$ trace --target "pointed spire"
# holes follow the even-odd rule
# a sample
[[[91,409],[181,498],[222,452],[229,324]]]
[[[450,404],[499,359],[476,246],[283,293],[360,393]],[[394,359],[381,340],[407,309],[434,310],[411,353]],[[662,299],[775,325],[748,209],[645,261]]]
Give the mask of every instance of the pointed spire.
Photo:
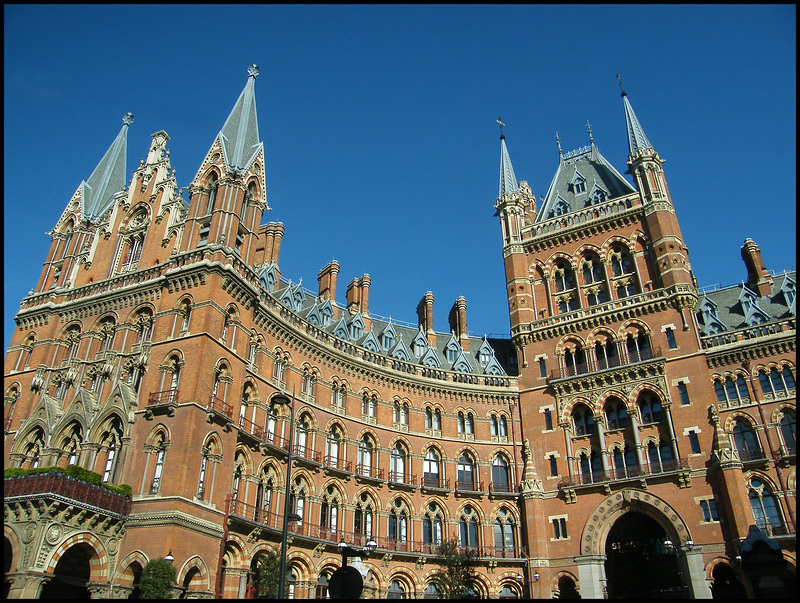
[[[519,192],[519,188],[507,149],[505,142],[505,138],[502,132],[502,128],[504,125],[498,117],[498,122],[501,126],[501,136],[500,135],[501,145],[500,176],[499,181],[499,196],[515,192]]]
[[[627,128],[629,147],[629,154],[634,154],[637,150],[652,147],[643,130],[628,100],[627,95],[622,86],[620,75],[617,74],[618,80],[621,90],[621,95],[623,99]]]
[[[80,186],[81,194],[81,207],[83,218],[90,220],[95,220],[104,214],[110,207],[114,196],[125,189],[126,175],[127,135],[129,126],[133,121],[134,117],[132,113],[126,113],[123,117],[123,125],[119,133],[87,181],[82,181]]]
[[[556,132],[555,137],[557,144],[558,148],[559,156],[563,156],[563,153],[560,138],[558,132]]]
[[[251,64],[248,69],[248,80],[244,88],[220,132],[220,138],[226,165],[229,169],[237,171],[246,169],[262,146],[259,138],[257,120],[254,86],[258,71],[258,65]]]
[[[590,140],[590,144],[594,146],[594,140],[592,132],[592,129],[589,121],[587,119],[586,126],[589,134]]]

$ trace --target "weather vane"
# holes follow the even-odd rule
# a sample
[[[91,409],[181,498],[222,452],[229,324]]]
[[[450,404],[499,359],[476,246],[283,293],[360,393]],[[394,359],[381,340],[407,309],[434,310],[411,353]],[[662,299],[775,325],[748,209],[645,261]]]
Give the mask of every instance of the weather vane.
[[[499,118],[495,121],[500,125],[501,137],[502,138],[504,138],[503,131],[503,127],[506,125],[501,121],[501,117],[497,117]]]
[[[590,124],[588,120],[587,119],[586,126],[590,137],[590,141],[593,145],[594,144],[594,140],[592,134],[592,129]]]
[[[622,93],[622,96],[626,96],[626,92],[625,92],[621,82],[621,79],[620,74],[617,74],[618,82],[619,85]]]
[[[259,69],[257,65],[253,64],[251,64],[248,68],[248,75],[253,77],[255,78],[258,74],[259,73]]]
[[[558,132],[556,132],[555,137],[557,142],[559,153],[560,156],[562,154],[562,150],[560,138]]]

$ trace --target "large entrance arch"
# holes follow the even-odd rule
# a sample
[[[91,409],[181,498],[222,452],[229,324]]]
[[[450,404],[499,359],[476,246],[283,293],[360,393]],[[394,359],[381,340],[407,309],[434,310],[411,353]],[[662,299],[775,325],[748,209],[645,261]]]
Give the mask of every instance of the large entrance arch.
[[[79,543],[68,549],[59,560],[53,573],[53,578],[46,583],[40,594],[40,599],[51,599],[56,598],[60,599],[91,598],[87,585],[91,575],[91,558],[97,554],[88,543]]]
[[[606,558],[605,565],[608,599],[629,599],[688,598],[688,587],[684,582],[679,568],[678,551],[662,526],[653,519],[644,514],[636,512],[630,512],[619,517],[611,528],[606,540],[605,551]]]
[[[701,547],[694,545],[687,525],[676,510],[661,498],[643,490],[625,489],[608,496],[601,501],[590,515],[581,535],[580,554],[577,559],[582,598],[603,598],[607,596],[625,597],[628,593],[615,572],[613,585],[609,583],[607,572],[608,551],[614,551],[611,568],[631,562],[633,557],[621,553],[628,548],[651,546],[649,554],[655,556],[658,551],[658,539],[664,553],[669,545],[674,547],[677,569],[666,588],[675,587],[675,573],[679,575],[680,583],[688,589],[688,596],[695,598],[711,598],[711,591],[704,571]],[[668,592],[661,596],[674,598],[678,592]],[[645,529],[646,538],[638,534],[636,529]],[[668,562],[672,557],[662,553],[663,561]],[[649,539],[654,541],[648,545],[644,541]],[[636,598],[648,596],[637,593]],[[632,517],[623,519],[627,514]]]

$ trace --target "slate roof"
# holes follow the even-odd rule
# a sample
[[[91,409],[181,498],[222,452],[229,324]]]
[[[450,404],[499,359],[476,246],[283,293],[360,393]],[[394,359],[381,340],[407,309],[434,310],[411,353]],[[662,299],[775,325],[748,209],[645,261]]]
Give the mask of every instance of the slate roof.
[[[740,284],[701,293],[699,297],[698,308],[696,313],[702,335],[710,335],[709,328],[700,309],[703,305],[706,298],[716,306],[716,317],[728,332],[753,325],[747,323],[748,314],[753,315],[752,310],[749,314],[742,302],[742,295],[745,283]],[[796,315],[795,306],[785,292],[788,289],[794,292],[796,283],[796,271],[788,271],[783,274],[773,276],[772,294],[762,297],[754,296],[755,303],[759,311],[767,316],[770,322],[785,319]]]
[[[558,168],[545,197],[544,203],[535,221],[540,222],[567,213],[580,210],[590,205],[623,196],[635,192],[634,188],[602,155],[597,147],[593,144],[560,156]],[[583,180],[583,191],[577,184]]]
[[[357,340],[347,339],[352,343],[361,347],[369,341],[383,343],[382,335],[388,330],[395,332],[396,337],[387,350],[381,345],[380,353],[388,357],[404,348],[409,354],[408,362],[422,365],[424,360],[430,361],[430,356],[434,357],[438,368],[445,370],[453,370],[454,365],[464,369],[468,365],[471,370],[462,370],[456,371],[479,375],[490,374],[517,375],[516,356],[510,339],[469,336],[470,352],[463,352],[465,359],[458,353],[454,361],[448,360],[446,349],[453,336],[449,333],[436,332],[436,346],[425,351],[422,357],[416,356],[413,343],[420,333],[419,327],[407,326],[388,319],[371,315],[371,331],[363,331]],[[274,298],[304,319],[320,314],[314,308],[322,305],[314,294],[303,290],[301,284],[293,284],[282,279],[277,290],[268,293]],[[333,336],[338,327],[341,334],[341,326],[343,322],[349,327],[353,320],[360,318],[360,314],[351,315],[347,309],[335,304],[338,309],[338,316],[328,324],[319,327]],[[484,340],[495,354],[487,366],[482,366],[479,353]],[[397,346],[402,339],[403,346]]]
[[[123,126],[114,141],[92,173],[87,181],[82,181],[80,185],[81,197],[81,210],[84,218],[93,222],[105,214],[112,204],[117,193],[125,190],[126,179],[127,134],[129,126],[133,121],[133,114],[127,112],[123,117]]]

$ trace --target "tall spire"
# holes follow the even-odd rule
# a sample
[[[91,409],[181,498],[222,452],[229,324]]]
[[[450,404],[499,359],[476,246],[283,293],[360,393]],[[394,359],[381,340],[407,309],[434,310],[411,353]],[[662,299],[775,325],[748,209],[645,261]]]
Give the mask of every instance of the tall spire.
[[[258,74],[258,65],[251,64],[248,69],[248,80],[238,99],[220,132],[220,139],[226,166],[232,170],[244,170],[249,166],[263,144],[259,140],[254,87],[255,79]]]
[[[502,128],[504,125],[499,117],[497,121],[501,126],[501,137],[500,135],[501,145],[500,176],[499,181],[499,195],[500,197],[507,193],[520,192],[505,142],[505,137],[502,133]]]
[[[652,146],[646,136],[643,129],[638,120],[628,100],[627,95],[621,83],[620,75],[617,74],[618,80],[621,90],[621,95],[623,99],[627,128],[629,147],[629,153],[633,154],[640,149],[645,149]]]
[[[125,189],[126,173],[127,135],[128,129],[134,118],[133,113],[126,113],[123,117],[123,125],[119,133],[87,181],[82,181],[80,186],[81,194],[81,210],[84,218],[93,221],[103,215],[110,208],[114,196]]]

